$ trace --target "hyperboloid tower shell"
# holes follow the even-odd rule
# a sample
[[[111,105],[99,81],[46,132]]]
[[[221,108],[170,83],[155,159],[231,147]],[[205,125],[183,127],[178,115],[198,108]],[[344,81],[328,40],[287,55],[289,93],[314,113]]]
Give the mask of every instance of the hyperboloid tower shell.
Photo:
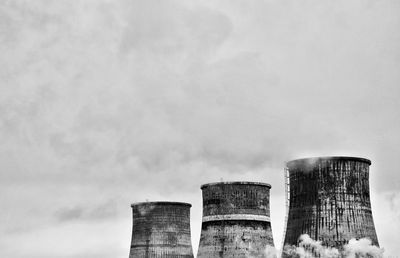
[[[369,168],[371,161],[363,158],[349,157],[338,157],[323,157],[300,159],[287,162],[286,170],[289,183],[287,189],[288,201],[288,213],[284,245],[297,245],[300,234],[308,234],[312,239],[321,241],[323,245],[340,249],[351,239],[369,238],[373,244],[378,246],[378,241],[374,225],[371,208],[369,185]]]
[[[270,220],[270,185],[265,183],[245,182],[223,182],[207,184],[201,186],[203,197],[203,215],[201,235],[197,258],[232,257],[267,257],[267,249],[274,246]]]
[[[130,252],[129,258],[193,258],[193,254],[191,242],[190,227],[190,210],[191,204],[176,202],[144,202],[142,203],[136,203],[131,205],[133,212],[133,221],[132,236]]]

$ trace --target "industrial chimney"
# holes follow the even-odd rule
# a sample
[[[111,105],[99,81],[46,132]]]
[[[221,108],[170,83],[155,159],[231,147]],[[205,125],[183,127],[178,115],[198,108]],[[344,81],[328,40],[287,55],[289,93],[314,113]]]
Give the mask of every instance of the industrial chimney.
[[[145,202],[141,203],[136,203],[131,205],[133,212],[133,219],[132,238],[129,258],[193,258],[193,253],[191,244],[190,225],[190,210],[191,204],[176,202]]]
[[[223,182],[207,184],[201,186],[203,197],[203,214],[201,235],[197,258],[230,257],[267,257],[266,248],[274,246],[270,220],[270,197],[269,192],[271,187],[269,184],[252,182]]]
[[[312,239],[321,241],[323,246],[334,247],[340,249],[351,239],[369,238],[373,244],[379,246],[373,220],[370,201],[369,180],[369,168],[371,161],[363,158],[349,157],[319,157],[294,160],[287,162],[285,173],[287,185],[286,189],[288,204],[287,220],[284,241],[284,245],[297,245],[299,236],[307,233]]]

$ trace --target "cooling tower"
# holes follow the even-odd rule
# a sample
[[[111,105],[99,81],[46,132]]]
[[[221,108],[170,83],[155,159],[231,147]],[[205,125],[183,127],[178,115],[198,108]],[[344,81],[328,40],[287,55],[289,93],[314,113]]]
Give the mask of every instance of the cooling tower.
[[[287,162],[286,174],[287,178],[288,212],[284,245],[296,245],[300,235],[307,234],[315,240],[321,241],[323,246],[335,247],[341,250],[344,244],[353,238],[369,238],[375,246],[378,242],[373,220],[370,201],[369,180],[369,168],[371,161],[363,158],[349,157],[318,157],[314,158],[299,159]]]
[[[131,205],[133,212],[133,221],[132,236],[130,252],[129,258],[193,258],[190,231],[190,210],[191,204],[175,202],[145,202]]]
[[[270,220],[269,192],[271,187],[270,184],[250,182],[223,182],[207,184],[201,186],[203,197],[203,215],[201,236],[197,258],[230,257],[267,257],[266,248],[274,246]]]

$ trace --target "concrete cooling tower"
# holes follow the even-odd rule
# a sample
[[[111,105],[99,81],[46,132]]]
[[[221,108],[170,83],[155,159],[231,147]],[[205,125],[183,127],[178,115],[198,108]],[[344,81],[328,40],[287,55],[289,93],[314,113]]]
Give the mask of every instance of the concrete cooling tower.
[[[190,225],[190,210],[191,204],[175,202],[145,202],[143,203],[136,203],[131,205],[133,212],[133,221],[132,236],[130,252],[129,258],[193,258],[193,253],[191,244]]]
[[[312,239],[321,241],[324,246],[334,247],[340,249],[351,239],[369,238],[373,244],[378,246],[378,240],[375,230],[371,208],[369,185],[369,168],[371,161],[363,158],[349,157],[319,157],[313,158],[300,159],[287,162],[286,174],[287,182],[288,212],[284,245],[297,245],[299,236],[307,233]]]
[[[229,257],[271,257],[266,255],[266,249],[274,246],[270,220],[270,185],[265,183],[245,182],[223,182],[207,184],[201,186],[203,197],[203,213],[201,237],[197,256],[198,258]]]

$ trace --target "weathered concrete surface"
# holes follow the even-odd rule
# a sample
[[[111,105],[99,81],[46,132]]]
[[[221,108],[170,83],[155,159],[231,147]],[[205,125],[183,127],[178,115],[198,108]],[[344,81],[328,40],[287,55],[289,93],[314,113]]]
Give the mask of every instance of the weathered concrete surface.
[[[371,162],[366,159],[350,157],[323,157],[295,160],[287,163],[290,179],[290,199],[287,226],[284,245],[296,245],[300,235],[307,234],[315,240],[320,240],[324,246],[340,248],[352,238],[360,239],[366,237],[371,239],[374,245],[379,245],[374,225],[370,203],[369,180],[369,166]]]
[[[190,209],[191,205],[186,203],[168,202],[148,202],[142,203],[132,204],[133,218],[132,238],[129,258],[193,258],[193,253],[191,244],[190,227]]]
[[[197,257],[202,258],[225,257],[266,257],[266,247],[274,247],[270,219],[269,196],[270,185],[262,183],[244,182],[223,182],[203,185],[201,188],[203,191],[203,217],[201,237]]]

